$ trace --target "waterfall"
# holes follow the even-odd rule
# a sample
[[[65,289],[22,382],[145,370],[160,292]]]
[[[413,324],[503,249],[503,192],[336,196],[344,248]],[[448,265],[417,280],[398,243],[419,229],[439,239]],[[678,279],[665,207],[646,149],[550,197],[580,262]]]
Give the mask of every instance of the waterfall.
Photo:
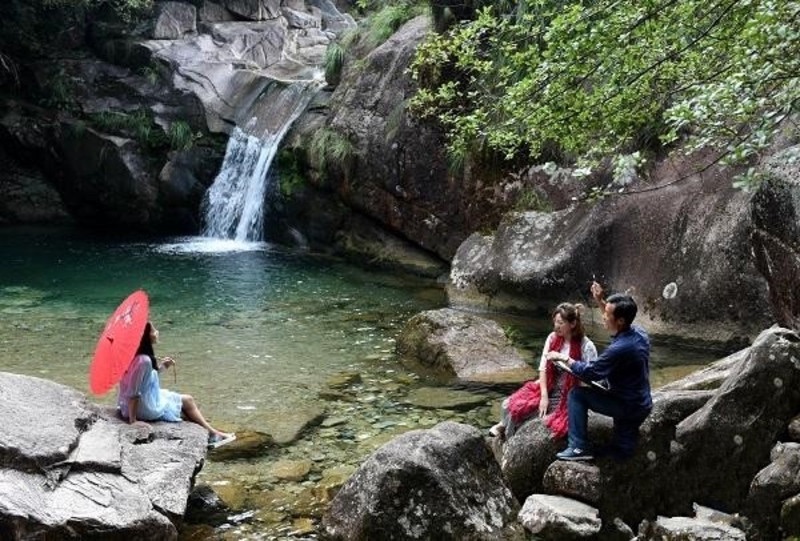
[[[294,122],[305,109],[319,87],[317,83],[304,81],[287,84],[276,82],[271,83],[257,102],[247,113],[249,119],[241,126],[236,126],[231,133],[221,169],[205,196],[203,203],[205,221],[203,236],[244,241],[263,241],[264,205],[270,177],[268,173],[280,143]]]

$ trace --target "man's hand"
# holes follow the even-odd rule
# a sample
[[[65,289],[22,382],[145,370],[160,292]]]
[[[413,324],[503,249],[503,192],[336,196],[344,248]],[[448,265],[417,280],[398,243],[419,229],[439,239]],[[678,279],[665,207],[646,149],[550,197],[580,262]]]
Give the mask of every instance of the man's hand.
[[[604,291],[601,285],[597,282],[593,280],[591,287],[591,292],[593,297],[598,304],[601,310],[605,310],[606,302],[604,299]]]
[[[597,281],[593,281],[590,289],[592,294],[593,298],[599,303],[603,301],[603,294],[604,292],[602,287]]]

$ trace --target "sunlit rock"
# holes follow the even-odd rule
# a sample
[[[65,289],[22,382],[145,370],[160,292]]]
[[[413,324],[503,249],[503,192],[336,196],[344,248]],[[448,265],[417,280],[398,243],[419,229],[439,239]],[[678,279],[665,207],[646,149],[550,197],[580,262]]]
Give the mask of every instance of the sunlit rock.
[[[526,529],[543,540],[575,539],[573,540],[589,539],[599,533],[602,525],[597,509],[575,500],[559,496],[535,494],[527,498],[519,514],[520,521]]]
[[[501,374],[506,371],[529,368],[518,351],[512,345],[500,325],[493,321],[482,317],[451,309],[441,309],[423,312],[411,318],[406,325],[397,340],[396,348],[399,354],[408,362],[432,370],[442,376],[456,376],[461,379],[469,380],[476,376],[482,377],[484,381],[493,374]],[[534,378],[535,372],[530,370],[530,379]]]
[[[151,423],[145,426],[132,426],[117,417],[114,410],[93,405],[80,393],[64,386],[36,378],[0,372],[0,432],[4,435],[0,444],[0,529],[12,539],[51,538],[100,538],[112,532],[120,538],[164,540],[177,539],[177,530],[173,522],[181,519],[186,508],[189,492],[195,476],[202,466],[206,451],[207,431],[193,423]]]

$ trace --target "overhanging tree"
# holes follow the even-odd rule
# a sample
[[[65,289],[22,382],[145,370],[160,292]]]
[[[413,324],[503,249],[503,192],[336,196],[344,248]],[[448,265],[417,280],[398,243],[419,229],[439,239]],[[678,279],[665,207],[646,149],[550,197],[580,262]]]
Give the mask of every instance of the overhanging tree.
[[[609,0],[590,2],[547,0],[520,0],[511,11],[499,12],[494,5],[480,10],[473,21],[464,21],[422,43],[410,71],[420,88],[411,105],[420,116],[438,119],[448,133],[450,152],[460,156],[486,147],[510,158],[526,153],[538,159],[545,148],[555,148],[569,156],[591,161],[615,153],[673,143],[680,137],[687,139],[686,149],[716,147],[728,161],[745,161],[767,147],[784,129],[796,130],[794,119],[800,97],[800,1],[717,0]]]

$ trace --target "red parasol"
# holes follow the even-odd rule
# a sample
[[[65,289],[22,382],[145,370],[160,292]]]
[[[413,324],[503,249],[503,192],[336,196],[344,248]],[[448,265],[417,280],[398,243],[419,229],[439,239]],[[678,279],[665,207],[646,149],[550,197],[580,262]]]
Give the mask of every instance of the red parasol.
[[[103,394],[117,384],[124,374],[138,349],[148,318],[149,301],[146,293],[142,289],[133,293],[122,302],[108,320],[97,344],[91,364],[89,377],[91,391],[95,394]]]

